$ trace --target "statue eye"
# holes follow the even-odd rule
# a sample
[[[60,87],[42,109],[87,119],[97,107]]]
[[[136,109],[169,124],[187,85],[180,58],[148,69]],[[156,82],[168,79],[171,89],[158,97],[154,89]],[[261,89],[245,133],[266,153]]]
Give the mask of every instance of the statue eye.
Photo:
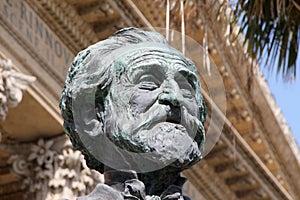
[[[175,79],[180,89],[181,93],[183,97],[189,99],[193,99],[195,95],[195,91],[194,89],[192,80],[188,79],[191,78],[186,74],[181,74],[183,73],[182,71],[179,75],[178,73],[176,77],[175,75]]]
[[[178,85],[183,96],[183,97],[191,99],[194,97],[194,91],[193,87],[189,84],[187,80],[183,79],[179,80],[178,81]]]
[[[159,80],[152,75],[148,74],[144,75],[142,75],[139,80],[139,84],[138,85],[139,89],[149,90],[153,90],[158,88],[160,84],[159,85]]]
[[[140,88],[138,89],[150,90],[150,91],[154,90],[158,88],[158,85],[156,83],[148,81],[142,81],[144,82],[140,82],[138,86]]]

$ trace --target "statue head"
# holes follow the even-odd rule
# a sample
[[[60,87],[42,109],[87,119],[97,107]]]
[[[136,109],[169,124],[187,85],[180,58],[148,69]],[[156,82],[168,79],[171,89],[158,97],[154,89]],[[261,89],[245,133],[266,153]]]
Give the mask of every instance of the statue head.
[[[64,127],[75,148],[80,150],[84,155],[88,166],[102,173],[105,165],[114,168],[135,170],[139,172],[154,170],[166,167],[170,169],[180,171],[189,167],[201,159],[203,151],[205,137],[204,124],[206,113],[206,109],[201,92],[200,83],[195,65],[177,50],[169,46],[165,38],[160,33],[144,31],[134,28],[128,28],[119,31],[107,39],[99,42],[78,53],[70,67],[61,98],[60,107],[64,121]]]

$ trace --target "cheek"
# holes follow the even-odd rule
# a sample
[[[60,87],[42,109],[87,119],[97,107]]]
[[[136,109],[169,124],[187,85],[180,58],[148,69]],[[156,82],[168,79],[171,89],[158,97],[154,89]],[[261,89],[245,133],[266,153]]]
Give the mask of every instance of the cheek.
[[[137,89],[132,95],[129,102],[134,116],[138,114],[146,112],[151,106],[152,105],[153,105],[157,98],[157,92],[153,91],[143,90],[139,90]]]
[[[184,105],[190,114],[197,117],[198,119],[200,116],[199,109],[197,104],[195,100],[194,99],[192,100],[184,100]]]

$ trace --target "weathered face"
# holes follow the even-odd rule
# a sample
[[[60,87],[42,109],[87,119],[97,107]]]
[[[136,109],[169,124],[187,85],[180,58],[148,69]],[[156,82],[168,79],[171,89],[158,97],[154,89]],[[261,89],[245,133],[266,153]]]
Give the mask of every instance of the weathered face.
[[[119,146],[133,152],[142,153],[155,153],[150,159],[157,159],[158,162],[174,162],[176,166],[181,165],[185,167],[196,161],[202,156],[194,137],[198,134],[204,141],[204,130],[202,124],[199,119],[200,113],[199,106],[196,99],[196,93],[199,92],[199,84],[197,75],[188,69],[185,62],[178,56],[166,53],[156,52],[138,56],[134,55],[127,61],[121,61],[115,63],[115,76],[110,88],[106,103],[105,124],[105,134],[109,136],[111,140]]]
[[[135,86],[131,89],[135,90],[130,99],[130,104],[133,115],[138,116],[139,114],[146,113],[150,108],[156,104],[158,104],[160,108],[166,111],[166,121],[173,123],[180,124],[184,109],[193,116],[197,117],[199,116],[199,112],[195,97],[195,92],[194,79],[196,79],[193,73],[188,70],[181,63],[163,62],[159,65],[151,64],[132,67],[128,75],[128,77]],[[189,77],[185,77],[188,73]]]
[[[203,124],[205,117],[205,107],[201,93],[200,85],[195,66],[177,50],[168,45],[166,40],[159,33],[143,31],[135,28],[127,28],[119,31],[108,39],[97,43],[78,53],[71,65],[61,98],[60,107],[64,120],[64,126],[75,148],[79,149],[85,156],[87,163],[90,167],[102,172],[105,166],[120,170],[134,170],[139,173],[154,171],[168,166],[175,167],[179,171],[192,165],[202,157],[205,137]]]

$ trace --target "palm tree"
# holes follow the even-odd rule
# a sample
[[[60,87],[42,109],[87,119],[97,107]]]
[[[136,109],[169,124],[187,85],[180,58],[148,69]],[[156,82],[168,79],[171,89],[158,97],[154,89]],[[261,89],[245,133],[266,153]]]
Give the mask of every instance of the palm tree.
[[[299,56],[298,50],[300,46],[300,4],[294,0],[239,0],[232,2],[233,1],[224,0],[222,4],[231,2],[230,6],[232,7],[231,18],[231,23],[240,25],[240,32],[244,33],[245,41],[244,41],[248,46],[247,51],[253,58],[257,58],[260,63],[268,67],[269,71],[275,69],[277,73],[282,75],[285,80],[294,80],[296,77],[296,70],[299,66],[299,61],[297,64],[297,56]],[[262,59],[263,56],[267,56],[267,59]]]
[[[166,12],[170,12],[173,24],[173,28],[180,25],[182,21],[179,16],[182,14],[180,8],[182,4],[194,3],[194,6],[186,10],[186,18],[190,18],[188,24],[193,24],[189,22],[196,21],[198,17],[199,19],[200,7],[204,5],[210,5],[213,10],[217,10],[217,18],[221,17],[221,18],[225,17],[225,23],[230,23],[231,28],[239,26],[239,34],[244,34],[244,45],[247,45],[247,49],[249,54],[262,65],[267,67],[271,71],[275,69],[277,74],[281,74],[285,81],[295,80],[296,76],[296,70],[300,64],[297,60],[300,61],[298,50],[300,46],[300,5],[299,0],[209,0],[155,0],[155,2],[166,2],[171,5],[166,7]],[[231,11],[229,17],[228,16],[227,10]],[[166,23],[166,27],[169,28],[168,23]]]

